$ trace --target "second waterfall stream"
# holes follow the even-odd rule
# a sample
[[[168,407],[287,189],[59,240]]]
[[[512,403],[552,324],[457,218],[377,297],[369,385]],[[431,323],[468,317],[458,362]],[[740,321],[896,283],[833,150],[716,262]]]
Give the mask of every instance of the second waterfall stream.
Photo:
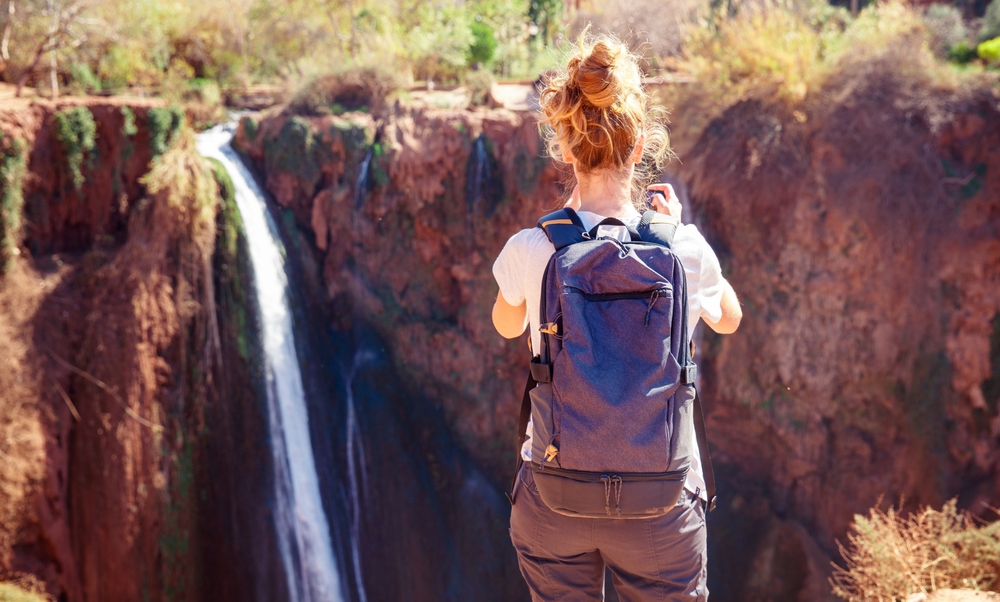
[[[218,126],[198,135],[197,147],[201,155],[220,160],[233,181],[236,201],[245,229],[253,272],[254,289],[260,306],[263,347],[265,356],[269,431],[274,464],[275,502],[275,519],[278,543],[288,583],[290,602],[323,602],[344,600],[345,596],[331,539],[329,521],[324,511],[309,428],[309,420],[300,367],[296,352],[283,249],[275,223],[268,211],[264,196],[253,177],[231,146],[234,128],[231,124]]]

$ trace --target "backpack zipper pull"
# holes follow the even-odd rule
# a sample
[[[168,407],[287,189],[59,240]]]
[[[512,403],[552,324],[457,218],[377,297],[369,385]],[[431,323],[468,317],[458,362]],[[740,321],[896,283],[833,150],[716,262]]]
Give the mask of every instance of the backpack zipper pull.
[[[653,307],[658,299],[660,295],[660,291],[657,289],[652,292],[650,299],[647,305],[647,309],[644,322],[644,327],[648,326],[650,313]]]
[[[545,462],[552,462],[555,458],[559,451],[553,444],[550,444],[545,451]]]
[[[613,476],[612,481],[615,486],[616,508],[617,515],[620,519],[621,513],[620,501],[622,485],[622,480],[620,476]]]

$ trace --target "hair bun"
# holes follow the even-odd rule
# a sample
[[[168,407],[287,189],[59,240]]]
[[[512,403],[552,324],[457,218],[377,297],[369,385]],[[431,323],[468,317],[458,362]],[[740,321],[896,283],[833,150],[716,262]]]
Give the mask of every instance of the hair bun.
[[[576,73],[572,76],[587,102],[598,109],[610,107],[620,100],[622,91],[629,88],[622,79],[638,79],[638,74],[627,74],[629,61],[622,61],[621,48],[613,48],[602,40],[594,44],[590,51],[581,56],[576,66]]]

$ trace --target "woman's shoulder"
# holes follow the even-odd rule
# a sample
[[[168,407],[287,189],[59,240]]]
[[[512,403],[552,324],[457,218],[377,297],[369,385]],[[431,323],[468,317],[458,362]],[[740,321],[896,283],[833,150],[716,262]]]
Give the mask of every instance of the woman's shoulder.
[[[693,268],[701,262],[706,252],[713,252],[702,234],[694,224],[681,224],[675,233],[673,250],[674,254],[678,256],[687,268]]]
[[[547,246],[550,253],[554,249],[543,230],[537,227],[523,229],[511,236],[507,243],[506,247],[511,247],[530,252],[533,251],[545,250]]]

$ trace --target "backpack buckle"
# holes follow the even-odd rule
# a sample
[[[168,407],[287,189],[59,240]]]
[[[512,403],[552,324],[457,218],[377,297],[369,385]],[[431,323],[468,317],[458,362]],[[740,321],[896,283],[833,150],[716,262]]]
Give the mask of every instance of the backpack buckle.
[[[529,365],[531,375],[534,380],[539,383],[547,383],[551,382],[552,372],[552,366],[549,364],[545,364],[540,362],[532,361]]]
[[[559,335],[558,323],[554,322],[549,323],[545,323],[540,326],[539,331],[544,334],[555,335]]]

